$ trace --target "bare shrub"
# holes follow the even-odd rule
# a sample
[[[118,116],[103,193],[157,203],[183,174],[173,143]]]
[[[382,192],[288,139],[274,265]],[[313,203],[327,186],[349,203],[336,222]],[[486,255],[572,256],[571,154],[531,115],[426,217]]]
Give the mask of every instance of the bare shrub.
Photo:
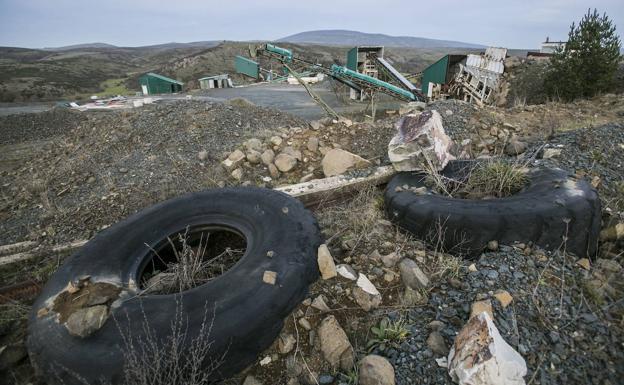
[[[187,227],[185,232],[177,235],[177,240],[172,240],[169,236],[167,240],[174,257],[173,262],[167,263],[167,258],[152,249],[152,251],[159,260],[167,265],[163,272],[154,271],[152,276],[142,278],[146,293],[155,293],[166,294],[185,291],[205,283],[222,274],[236,263],[244,255],[245,249],[227,247],[223,247],[223,251],[212,257],[208,251],[216,245],[210,245],[211,232],[202,232],[198,244],[192,246],[189,242],[189,228]]]
[[[214,382],[213,374],[224,361],[227,351],[216,359],[210,359],[209,354],[214,341],[210,337],[214,322],[214,310],[211,319],[208,318],[208,304],[205,305],[202,323],[195,337],[190,337],[188,319],[185,315],[181,302],[177,301],[175,315],[171,322],[169,333],[165,335],[151,327],[145,313],[140,333],[133,333],[134,326],[128,321],[128,329],[124,331],[116,320],[122,338],[124,362],[124,384],[129,385],[206,385]]]

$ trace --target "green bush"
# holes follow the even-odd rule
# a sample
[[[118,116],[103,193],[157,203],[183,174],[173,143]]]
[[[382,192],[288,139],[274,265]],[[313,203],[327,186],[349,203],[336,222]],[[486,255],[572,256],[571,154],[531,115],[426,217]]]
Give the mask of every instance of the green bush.
[[[580,97],[590,97],[599,93],[612,90],[615,85],[615,76],[620,58],[621,43],[616,31],[615,26],[606,14],[600,16],[596,10],[589,10],[577,26],[572,22],[566,46],[557,50],[551,60],[551,68],[545,79],[545,87],[550,96],[570,100]]]

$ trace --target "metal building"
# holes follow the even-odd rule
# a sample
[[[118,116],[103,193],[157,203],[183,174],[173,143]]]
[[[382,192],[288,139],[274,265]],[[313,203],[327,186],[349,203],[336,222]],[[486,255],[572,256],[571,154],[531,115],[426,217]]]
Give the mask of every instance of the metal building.
[[[423,72],[421,87],[423,94],[429,97],[432,97],[432,85],[437,84],[444,85],[454,78],[457,69],[456,65],[466,59],[467,55],[450,55],[450,54],[443,57],[425,69]]]
[[[199,79],[200,87],[201,89],[224,88],[229,88],[233,87],[232,80],[230,79],[228,74],[221,74],[223,75],[218,75],[201,78]]]
[[[139,79],[139,83],[142,91],[144,95],[158,94],[173,93],[181,92],[182,90],[183,83],[173,79],[157,74],[151,72],[141,76]]]

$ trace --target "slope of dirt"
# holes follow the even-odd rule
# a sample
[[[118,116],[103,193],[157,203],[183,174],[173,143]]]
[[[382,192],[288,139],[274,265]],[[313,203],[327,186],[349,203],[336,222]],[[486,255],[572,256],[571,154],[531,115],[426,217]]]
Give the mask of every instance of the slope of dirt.
[[[122,112],[85,113],[82,123],[56,139],[51,149],[35,149],[31,160],[15,171],[4,172],[3,178],[9,182],[1,185],[2,204],[0,211],[0,243],[5,244],[29,238],[42,239],[58,242],[91,237],[94,232],[150,204],[181,194],[217,186],[222,170],[218,164],[229,149],[249,135],[267,135],[283,127],[305,126],[305,121],[277,111],[247,105],[237,106],[190,101],[180,101],[146,106],[142,109]],[[205,157],[199,158],[200,151],[205,151]]]

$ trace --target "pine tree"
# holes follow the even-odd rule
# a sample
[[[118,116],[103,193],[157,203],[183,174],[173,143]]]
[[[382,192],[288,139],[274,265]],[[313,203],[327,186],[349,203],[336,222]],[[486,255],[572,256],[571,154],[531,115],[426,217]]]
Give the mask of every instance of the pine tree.
[[[601,17],[595,8],[594,11],[589,10],[577,27],[573,21],[570,30],[567,44],[556,51],[551,59],[551,68],[545,80],[546,89],[550,96],[571,100],[581,97],[590,97],[602,92],[612,89],[620,57],[621,42],[616,32],[616,27],[605,13]]]

